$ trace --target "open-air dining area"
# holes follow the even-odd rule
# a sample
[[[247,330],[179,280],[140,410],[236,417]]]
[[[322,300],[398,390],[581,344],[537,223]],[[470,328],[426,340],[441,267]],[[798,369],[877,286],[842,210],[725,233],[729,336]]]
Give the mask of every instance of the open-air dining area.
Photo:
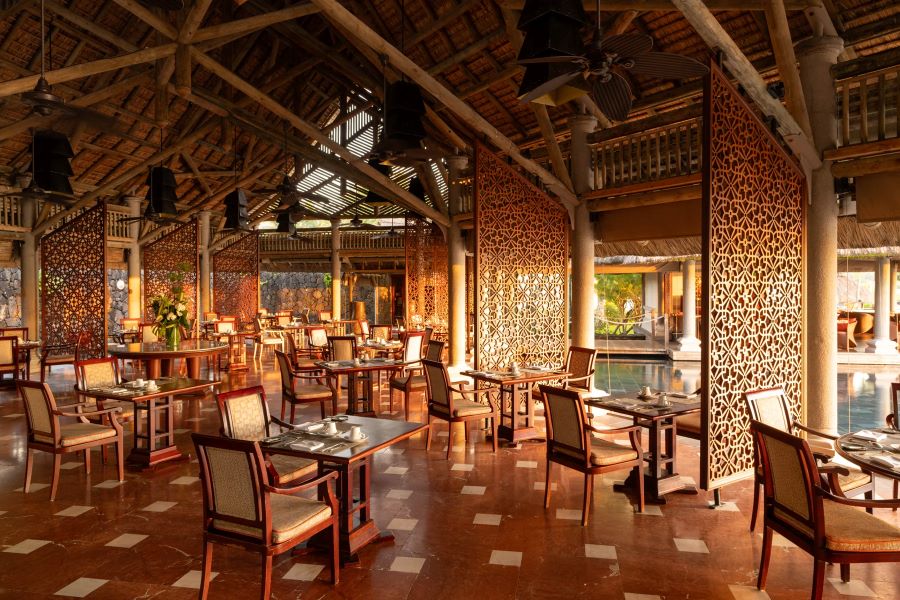
[[[249,598],[742,600],[900,598],[900,4],[887,0],[297,0],[16,0],[0,3],[0,598]]]

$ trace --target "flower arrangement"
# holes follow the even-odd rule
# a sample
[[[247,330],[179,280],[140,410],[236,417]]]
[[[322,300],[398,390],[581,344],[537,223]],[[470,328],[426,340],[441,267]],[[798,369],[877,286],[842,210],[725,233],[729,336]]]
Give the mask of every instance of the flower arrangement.
[[[191,269],[187,263],[180,263],[174,271],[169,273],[168,278],[171,285],[170,295],[158,295],[152,299],[152,307],[155,315],[156,315],[153,328],[154,333],[160,338],[165,338],[168,345],[177,346],[180,336],[181,328],[189,328],[187,305],[185,300],[184,285],[185,274]]]

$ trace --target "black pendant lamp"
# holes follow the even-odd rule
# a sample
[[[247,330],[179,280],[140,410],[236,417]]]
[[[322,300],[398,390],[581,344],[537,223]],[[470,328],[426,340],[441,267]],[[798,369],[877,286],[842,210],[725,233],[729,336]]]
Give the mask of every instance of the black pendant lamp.
[[[75,155],[67,138],[64,134],[52,131],[43,130],[34,132],[32,143],[33,177],[33,185],[44,191],[68,195],[72,195],[73,191],[69,178],[74,174],[69,160]]]
[[[559,106],[588,93],[588,91],[571,83],[559,86],[554,82],[555,78],[563,76],[572,71],[570,63],[538,63],[527,65],[517,95],[520,100],[528,94],[542,86],[546,87],[547,92],[530,101],[530,102],[552,106]],[[576,82],[584,80],[577,78]]]
[[[587,15],[584,9],[582,0],[526,0],[516,27],[520,30],[527,30],[532,23],[552,14],[569,20],[581,26],[588,23]]]
[[[249,230],[247,202],[247,198],[243,189],[237,188],[224,197],[225,215],[225,223],[223,228],[227,230]]]
[[[276,233],[286,233],[290,234],[294,233],[294,227],[291,221],[291,215],[287,212],[283,212],[278,214],[276,218],[277,226]]]
[[[391,204],[391,201],[373,190],[369,190],[364,200],[365,203],[374,206],[382,206]],[[392,167],[389,165],[381,164],[378,159],[371,159],[368,164],[377,170],[383,175],[390,178],[392,171]]]
[[[178,199],[176,192],[177,186],[173,172],[168,168],[160,166],[151,167],[150,172],[146,181],[148,188],[146,199],[148,203],[144,216],[164,217],[171,218],[177,216],[176,203]]]
[[[425,201],[426,191],[424,186],[418,175],[411,177],[409,182],[408,189],[409,193],[421,200]]]
[[[386,94],[385,107],[384,135],[383,139],[389,142],[394,141],[402,141],[409,145],[417,146],[426,135],[422,120],[425,113],[425,107],[420,88],[415,84],[402,80],[398,80],[388,86]]]

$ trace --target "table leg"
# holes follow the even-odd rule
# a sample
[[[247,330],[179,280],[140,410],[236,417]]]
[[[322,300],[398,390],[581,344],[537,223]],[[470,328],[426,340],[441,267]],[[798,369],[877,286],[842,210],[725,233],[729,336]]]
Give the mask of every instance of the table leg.
[[[129,469],[145,470],[170,461],[182,461],[187,460],[188,456],[181,453],[175,444],[174,433],[174,408],[172,395],[166,397],[147,400],[145,404],[141,403],[135,404],[135,444],[126,462]],[[141,423],[146,418],[146,428],[142,427]],[[141,447],[140,441],[145,443],[145,447]]]
[[[332,415],[338,414],[338,401],[340,393],[339,380],[338,376],[332,375],[327,377],[328,385],[331,390],[332,394]]]
[[[146,372],[146,379],[159,379],[162,373],[161,362],[159,359],[148,359],[144,360]]]
[[[187,376],[193,379],[199,379],[200,375],[200,358],[196,357],[185,357],[186,364]]]

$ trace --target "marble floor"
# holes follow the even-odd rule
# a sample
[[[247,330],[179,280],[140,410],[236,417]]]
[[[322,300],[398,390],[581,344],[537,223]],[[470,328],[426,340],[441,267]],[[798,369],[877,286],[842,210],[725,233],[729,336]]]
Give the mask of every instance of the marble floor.
[[[748,531],[752,487],[747,482],[724,489],[725,508],[709,510],[711,494],[673,495],[665,505],[649,505],[643,514],[634,513],[633,499],[613,490],[613,483],[627,474],[612,474],[596,481],[590,526],[580,527],[581,479],[574,472],[554,470],[551,509],[543,509],[544,446],[527,442],[518,449],[501,447],[495,456],[479,432],[465,446],[458,434],[449,460],[444,459],[447,425],[437,425],[437,441],[427,453],[421,435],[375,456],[372,482],[375,521],[396,536],[395,542],[365,547],[358,563],[344,567],[339,586],[328,585],[327,556],[316,553],[275,559],[272,598],[462,599],[577,598],[643,600],[685,598],[698,599],[807,598],[813,570],[809,557],[783,540],[777,540],[766,594],[754,590],[762,535]],[[199,584],[201,499],[196,462],[185,462],[150,473],[130,473],[120,485],[113,464],[101,465],[95,452],[92,475],[85,475],[80,458],[65,458],[57,500],[48,501],[51,457],[37,454],[31,494],[23,494],[25,417],[22,404],[12,391],[0,391],[0,598],[86,597],[93,599],[195,598]],[[258,559],[237,548],[216,548],[210,598],[251,598],[259,594]],[[838,567],[829,567],[824,598],[898,598],[900,567],[894,565],[853,565],[850,584],[840,584]],[[219,425],[214,401],[209,397],[180,401],[177,411],[178,446],[191,453],[190,431],[217,432]],[[275,412],[280,405],[278,376],[269,357],[244,374],[225,377],[223,390],[263,382]],[[684,475],[698,479],[699,447],[693,442],[679,443],[679,471]],[[614,385],[630,389],[641,377],[627,363],[613,368]],[[71,398],[72,369],[55,371],[50,382],[62,399]],[[669,375],[688,389],[695,375],[675,366]],[[877,516],[900,526],[900,513],[884,511]],[[301,411],[297,421],[318,418],[317,408]],[[421,418],[421,395],[415,396],[412,420]],[[889,482],[879,482],[878,494],[888,496]]]

